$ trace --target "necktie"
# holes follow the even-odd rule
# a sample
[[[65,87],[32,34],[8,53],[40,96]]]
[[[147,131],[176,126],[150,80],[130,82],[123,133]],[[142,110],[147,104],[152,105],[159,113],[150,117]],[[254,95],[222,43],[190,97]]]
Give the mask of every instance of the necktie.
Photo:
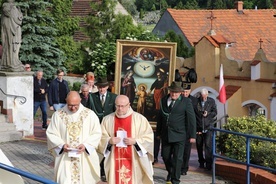
[[[104,99],[105,95],[102,95],[101,98],[101,102],[102,106],[104,106],[105,98]]]
[[[176,101],[172,99],[170,104],[169,107],[170,112],[171,111],[175,102]]]

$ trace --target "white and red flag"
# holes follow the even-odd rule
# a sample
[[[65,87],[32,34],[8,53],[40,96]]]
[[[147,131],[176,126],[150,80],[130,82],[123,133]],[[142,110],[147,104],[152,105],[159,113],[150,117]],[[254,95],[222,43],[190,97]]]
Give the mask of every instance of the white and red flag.
[[[221,63],[220,72],[220,78],[219,93],[219,101],[224,104],[225,104],[226,100],[226,93],[224,81],[223,74],[223,66]]]

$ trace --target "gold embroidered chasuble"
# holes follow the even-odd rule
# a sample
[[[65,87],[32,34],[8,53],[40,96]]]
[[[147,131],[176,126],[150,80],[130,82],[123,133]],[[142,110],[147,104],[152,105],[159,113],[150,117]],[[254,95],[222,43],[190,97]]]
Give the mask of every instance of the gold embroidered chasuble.
[[[96,183],[100,181],[100,177],[99,158],[96,152],[95,148],[97,148],[99,142],[101,137],[101,130],[99,120],[95,113],[89,109],[80,104],[80,107],[78,111],[74,113],[70,112],[66,106],[53,114],[51,122],[47,130],[47,135],[48,147],[55,157],[55,181],[61,184],[87,184]],[[84,144],[89,154],[85,151],[78,157],[69,157],[67,153],[64,152],[58,155],[55,151],[58,147],[64,145],[65,143],[69,144],[71,148],[75,148],[81,144]]]

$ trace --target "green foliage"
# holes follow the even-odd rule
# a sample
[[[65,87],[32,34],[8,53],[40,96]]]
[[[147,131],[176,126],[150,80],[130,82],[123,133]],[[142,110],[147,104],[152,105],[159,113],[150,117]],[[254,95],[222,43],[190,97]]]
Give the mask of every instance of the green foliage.
[[[199,9],[199,6],[197,0],[187,0],[186,4],[184,5],[184,9]]]
[[[139,17],[142,21],[143,20],[145,13],[143,9],[140,9]]]
[[[111,71],[106,70],[114,63],[115,63],[116,49],[116,44],[113,42],[103,42],[96,44],[96,47],[92,50],[87,50],[89,57],[88,55],[88,60],[91,64],[91,68],[94,73],[97,77],[107,77],[107,75],[113,75],[112,70],[114,73],[114,67]]]
[[[82,83],[80,82],[75,82],[74,81],[73,86],[70,86],[70,90],[75,91],[79,91],[81,87]]]
[[[65,59],[65,55],[59,48],[55,40],[55,36],[57,36],[58,32],[53,26],[55,23],[53,18],[48,9],[51,8],[52,4],[41,0],[29,1],[21,0],[18,4],[23,14],[22,37],[22,44],[20,50],[20,60],[24,63],[30,63],[35,71],[36,70],[42,68],[44,71],[44,77],[47,79],[51,79],[57,68],[62,67]]]
[[[127,15],[118,14],[114,16],[113,22],[109,29],[110,29],[110,33],[112,33],[112,37],[109,38],[109,41],[114,41],[114,42],[118,39],[122,39],[126,37],[127,35],[132,34],[141,34],[143,31],[143,29],[141,25],[136,26],[133,24],[133,20],[131,16]]]
[[[58,30],[58,32],[55,38],[58,46],[65,54],[66,52],[66,60],[64,64],[68,71],[68,72],[72,72],[76,73],[80,70],[79,65],[83,59],[81,53],[80,44],[76,43],[73,39],[73,33],[77,30],[79,29],[79,18],[74,17],[70,16],[72,5],[72,0],[52,0],[53,5],[50,11],[53,16],[55,23],[53,26]]]
[[[121,0],[121,2],[120,2],[124,8],[128,11],[129,14],[133,16],[137,14],[138,13],[137,8],[134,2],[134,0]]]
[[[267,120],[264,116],[259,115],[254,117],[229,118],[227,122],[223,127],[228,130],[241,133],[254,135],[264,137],[275,139],[276,137],[276,121]],[[251,149],[250,162],[252,163],[261,165],[273,168],[275,168],[276,164],[276,144],[271,142],[263,141],[255,139],[250,139],[250,151]],[[218,149],[227,156],[242,161],[246,161],[246,141],[245,137],[241,137],[236,135],[230,134],[222,133],[217,137],[218,141]]]
[[[89,36],[91,40],[90,45],[93,47],[98,43],[111,40],[113,37],[112,33],[110,31],[110,27],[111,27],[113,23],[113,18],[115,17],[114,13],[116,0],[103,0],[99,3],[94,1],[91,2],[91,9],[95,11],[94,12],[86,18],[87,27],[85,29],[87,36]]]
[[[179,35],[178,35],[173,31],[171,30],[169,31],[165,34],[164,39],[170,42],[177,42],[177,56],[187,58],[191,56],[190,53],[189,49],[185,44],[183,38]]]

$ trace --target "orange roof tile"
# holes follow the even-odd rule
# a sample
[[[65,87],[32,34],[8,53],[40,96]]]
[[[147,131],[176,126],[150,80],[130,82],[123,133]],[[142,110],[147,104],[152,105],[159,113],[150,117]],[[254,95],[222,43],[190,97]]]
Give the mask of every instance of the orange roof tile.
[[[231,54],[233,58],[245,61],[250,61],[254,58],[255,54],[260,47],[259,39],[263,39],[261,46],[265,53],[269,61],[276,62],[276,17],[274,17],[276,13],[276,9],[243,10],[243,14],[234,9],[229,9],[227,10],[212,10],[214,18],[216,17],[213,21],[213,29],[217,35],[222,35],[225,39],[213,36],[215,40],[225,41],[229,41],[234,43],[231,48]],[[167,9],[168,12],[182,31],[192,46],[210,31],[211,23],[209,19],[206,18],[211,16],[211,10],[185,10]]]

